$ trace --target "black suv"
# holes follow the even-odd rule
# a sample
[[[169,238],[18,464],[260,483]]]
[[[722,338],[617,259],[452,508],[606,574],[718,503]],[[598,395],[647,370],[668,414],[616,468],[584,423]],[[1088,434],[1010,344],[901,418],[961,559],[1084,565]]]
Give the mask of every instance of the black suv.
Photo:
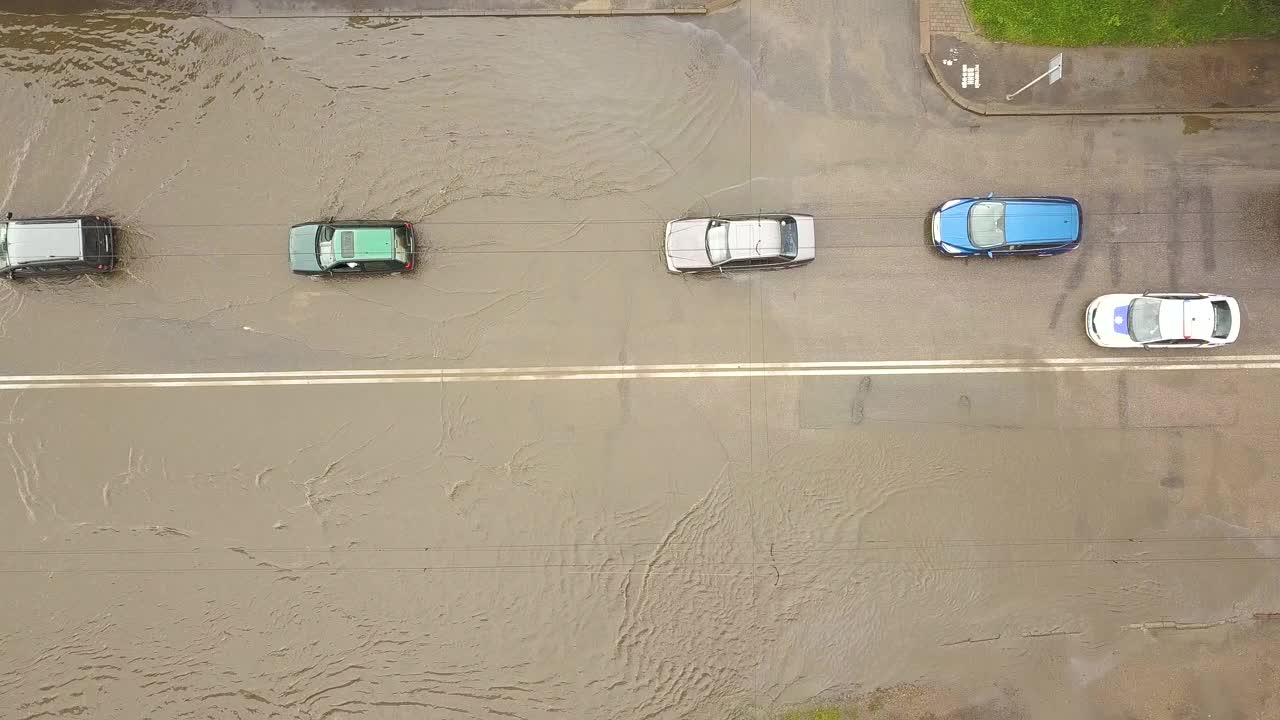
[[[90,215],[17,219],[13,219],[11,212],[0,224],[0,271],[10,278],[30,276],[93,273],[105,273],[114,270],[116,262],[114,229],[108,218]]]

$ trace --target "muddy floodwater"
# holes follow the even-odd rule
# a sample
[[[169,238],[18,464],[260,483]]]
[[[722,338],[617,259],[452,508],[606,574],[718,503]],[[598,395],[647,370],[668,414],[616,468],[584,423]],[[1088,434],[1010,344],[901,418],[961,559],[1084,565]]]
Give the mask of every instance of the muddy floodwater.
[[[17,376],[240,372],[410,371],[848,361],[910,363],[1097,357],[1080,329],[1083,306],[1103,292],[1156,289],[1229,291],[1243,301],[1247,331],[1231,353],[1259,358],[1280,352],[1276,238],[1280,232],[1280,125],[1268,117],[978,119],[949,104],[920,67],[910,2],[759,0],[699,19],[213,19],[158,14],[0,15],[2,207],[18,216],[103,213],[121,226],[121,270],[108,276],[0,283],[0,563],[0,716],[7,718],[767,718],[824,706],[883,718],[1280,717],[1280,451],[1275,370],[1110,368],[1105,372],[803,374],[442,382],[27,388]],[[1088,244],[1049,262],[948,263],[925,248],[925,217],[941,199],[995,190],[1076,195],[1084,202]],[[804,211],[818,217],[818,261],[800,270],[708,278],[669,276],[661,263],[662,227],[672,217],[756,210]],[[414,223],[425,250],[414,273],[366,279],[292,276],[285,254],[288,225],[326,217],[403,218]]]

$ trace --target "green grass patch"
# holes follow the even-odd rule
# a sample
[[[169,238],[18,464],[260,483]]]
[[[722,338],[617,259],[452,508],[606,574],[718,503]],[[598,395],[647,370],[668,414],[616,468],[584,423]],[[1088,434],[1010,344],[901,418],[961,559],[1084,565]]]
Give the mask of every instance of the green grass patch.
[[[983,34],[990,39],[1026,44],[1076,47],[1102,45],[1191,45],[1236,38],[1280,37],[1280,0],[968,0],[973,16]]]

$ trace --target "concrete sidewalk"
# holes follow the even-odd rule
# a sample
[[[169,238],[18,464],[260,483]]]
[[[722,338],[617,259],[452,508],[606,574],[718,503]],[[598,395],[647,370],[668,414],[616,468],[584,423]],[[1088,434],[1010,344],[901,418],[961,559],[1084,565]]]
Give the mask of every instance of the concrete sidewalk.
[[[1195,47],[1139,48],[1049,48],[990,42],[977,34],[961,0],[919,0],[921,11],[922,54],[937,83],[955,103],[975,113],[993,115],[1088,114],[1202,114],[1244,112],[1280,112],[1280,43],[1272,41],[1235,41]],[[1047,77],[1010,100],[1005,97],[1048,70],[1051,57],[1063,54],[1062,79],[1050,85]]]
[[[170,12],[217,17],[443,17],[502,16],[507,17],[568,16],[700,15],[729,7],[739,0],[5,0],[4,10],[11,13],[56,14],[99,12]]]

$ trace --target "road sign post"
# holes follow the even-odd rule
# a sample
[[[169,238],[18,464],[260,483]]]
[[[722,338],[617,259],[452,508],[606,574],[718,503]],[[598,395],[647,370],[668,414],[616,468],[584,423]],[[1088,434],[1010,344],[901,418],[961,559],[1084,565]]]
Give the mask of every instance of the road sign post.
[[[1013,93],[1006,95],[1006,101],[1010,101],[1017,95],[1028,89],[1033,85],[1048,76],[1050,84],[1055,83],[1061,79],[1062,75],[1062,69],[1063,55],[1060,53],[1050,60],[1048,70],[1025,85]]]

